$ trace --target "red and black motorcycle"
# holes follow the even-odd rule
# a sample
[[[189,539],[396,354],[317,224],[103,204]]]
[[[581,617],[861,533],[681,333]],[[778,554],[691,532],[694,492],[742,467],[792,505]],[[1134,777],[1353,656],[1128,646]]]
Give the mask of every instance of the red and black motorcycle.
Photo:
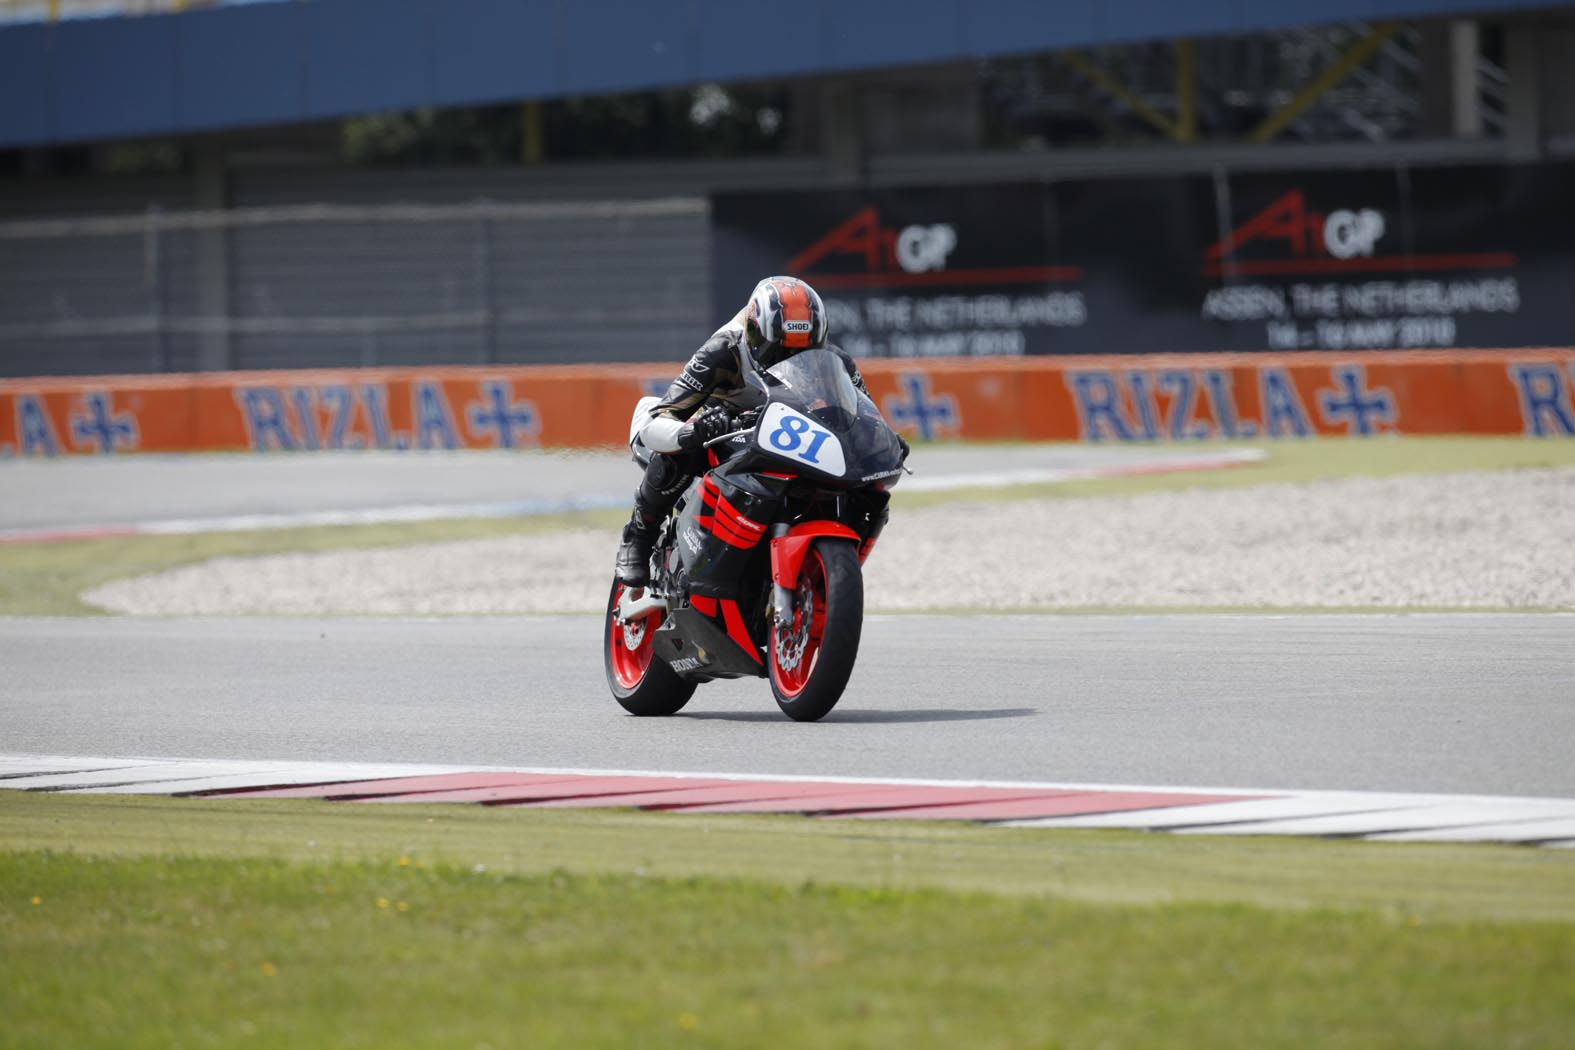
[[[742,354],[745,381],[759,396],[759,405],[743,417],[750,424],[711,443],[728,456],[694,482],[664,524],[653,553],[651,587],[631,589],[615,578],[607,605],[603,649],[607,682],[618,703],[635,715],[669,715],[684,707],[699,683],[721,678],[768,677],[780,710],[800,722],[824,717],[840,699],[856,660],[863,619],[862,566],[886,523],[890,489],[903,473],[906,448],[871,400],[854,385],[840,356],[817,348],[799,353],[762,372]]]

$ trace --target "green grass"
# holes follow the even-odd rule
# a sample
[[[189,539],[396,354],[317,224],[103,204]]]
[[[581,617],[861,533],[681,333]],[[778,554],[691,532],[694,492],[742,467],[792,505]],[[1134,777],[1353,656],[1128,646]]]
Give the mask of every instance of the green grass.
[[[6,1047],[181,1046],[1200,1046],[1567,1046],[1575,1009],[1575,855],[1556,850],[1261,840],[637,813],[19,795],[0,796],[0,1044]]]
[[[992,828],[952,823],[917,823],[565,809],[497,808],[456,805],[346,805],[294,800],[180,799],[0,792],[0,849],[77,851],[104,856],[254,857],[309,862],[407,859],[420,864],[484,865],[491,872],[538,874],[559,870],[583,874],[630,873],[672,878],[706,875],[796,885],[808,879],[839,884],[1015,895],[1053,894],[1080,900],[1130,904],[1193,900],[1281,909],[1356,908],[1433,919],[1575,920],[1575,852],[1458,845],[1381,844],[1280,838],[1168,836],[1128,832]]]
[[[329,527],[173,536],[142,536],[44,543],[0,544],[0,615],[99,615],[103,612],[80,601],[79,594],[99,584],[221,557],[387,546],[527,533],[566,528],[613,527],[623,519],[623,512],[604,511],[530,518],[447,521],[386,525]],[[1219,470],[934,493],[905,493],[899,486],[894,495],[894,511],[953,501],[996,501],[1046,497],[1115,496],[1188,488],[1222,488],[1349,477],[1575,465],[1575,441],[1504,438],[1400,438],[1371,440],[1335,439],[1187,446],[1195,449],[1257,447],[1267,452],[1267,460]]]

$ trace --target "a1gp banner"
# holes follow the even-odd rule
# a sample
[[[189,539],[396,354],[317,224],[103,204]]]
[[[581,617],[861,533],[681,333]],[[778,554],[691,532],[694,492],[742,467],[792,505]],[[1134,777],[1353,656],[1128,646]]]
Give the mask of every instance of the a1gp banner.
[[[863,193],[823,192],[716,195],[712,201],[714,296],[719,313],[745,300],[757,279],[777,272],[803,277],[816,287],[826,302],[833,339],[859,359],[888,357],[1010,356],[1069,351],[1079,344],[1070,335],[1088,322],[1081,266],[1061,263],[1056,227],[1041,186],[1003,186]]]
[[[744,298],[755,278],[788,272],[811,281],[827,300],[834,339],[861,358],[1562,346],[1575,343],[1575,210],[1567,202],[1575,165],[1542,164],[1088,180],[926,189],[719,194],[712,199],[714,297],[720,311]]]

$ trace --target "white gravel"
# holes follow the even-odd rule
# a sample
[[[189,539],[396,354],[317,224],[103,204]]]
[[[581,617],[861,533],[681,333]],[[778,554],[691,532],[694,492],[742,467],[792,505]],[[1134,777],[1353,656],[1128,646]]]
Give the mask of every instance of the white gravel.
[[[1186,490],[1133,496],[951,504],[897,511],[867,568],[866,599],[872,611],[934,608],[1241,607],[1575,607],[1575,467],[1275,485],[1233,490]],[[224,559],[93,588],[83,599],[111,611],[136,615],[467,614],[584,611],[604,608],[618,536],[614,531],[584,531],[369,550]]]

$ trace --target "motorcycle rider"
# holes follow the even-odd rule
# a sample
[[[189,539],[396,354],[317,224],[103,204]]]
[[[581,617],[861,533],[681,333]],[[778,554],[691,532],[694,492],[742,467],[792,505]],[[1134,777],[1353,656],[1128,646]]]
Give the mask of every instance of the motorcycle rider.
[[[631,589],[649,584],[649,562],[660,525],[694,476],[718,462],[705,447],[706,443],[735,429],[734,415],[751,407],[739,357],[749,352],[758,368],[766,369],[805,349],[825,347],[841,356],[857,389],[867,392],[856,365],[848,353],[826,342],[828,327],[826,311],[818,294],[804,281],[788,276],[772,276],[758,282],[742,310],[714,333],[694,354],[640,429],[637,438],[654,453],[636,493],[633,514],[623,532],[615,573]]]

